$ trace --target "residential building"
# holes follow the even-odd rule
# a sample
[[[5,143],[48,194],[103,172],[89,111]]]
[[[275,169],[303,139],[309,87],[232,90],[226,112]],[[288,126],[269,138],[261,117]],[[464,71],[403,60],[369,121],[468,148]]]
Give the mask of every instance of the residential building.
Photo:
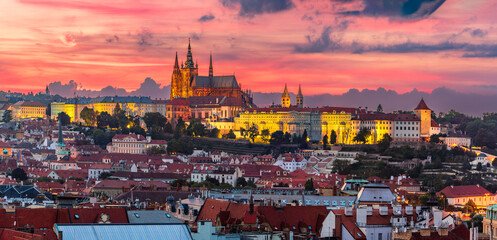
[[[479,185],[464,185],[462,186],[449,186],[438,192],[438,195],[443,195],[447,200],[449,205],[457,207],[464,207],[470,200],[474,202],[479,210],[487,208],[487,207],[496,203],[495,194],[491,193],[486,189]]]

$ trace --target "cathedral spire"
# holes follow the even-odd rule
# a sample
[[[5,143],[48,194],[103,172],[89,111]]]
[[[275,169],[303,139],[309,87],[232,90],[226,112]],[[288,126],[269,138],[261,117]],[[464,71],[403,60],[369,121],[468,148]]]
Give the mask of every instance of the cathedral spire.
[[[303,95],[301,90],[301,86],[299,83],[299,89],[298,94],[296,98],[296,102],[298,107],[303,107]]]
[[[189,39],[188,50],[187,55],[187,59],[185,63],[185,68],[195,68],[195,66],[192,55],[191,49],[190,38]]]
[[[178,55],[176,51],[175,62],[174,68],[179,68],[178,59]]]
[[[281,106],[285,108],[291,107],[290,106],[290,97],[289,93],[287,89],[287,85],[285,83],[285,88],[283,93],[282,95],[281,102]]]
[[[209,78],[212,79],[213,77],[213,73],[212,58],[212,51],[210,54],[210,58],[209,73]]]

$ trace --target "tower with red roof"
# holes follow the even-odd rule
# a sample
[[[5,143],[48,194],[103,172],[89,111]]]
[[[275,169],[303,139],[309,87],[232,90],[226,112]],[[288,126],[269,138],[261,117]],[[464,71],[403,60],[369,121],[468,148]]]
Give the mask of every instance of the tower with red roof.
[[[421,100],[417,106],[414,110],[415,115],[421,120],[420,125],[420,137],[423,138],[428,138],[430,137],[431,119],[431,110],[427,105],[424,100],[425,99],[421,99]]]

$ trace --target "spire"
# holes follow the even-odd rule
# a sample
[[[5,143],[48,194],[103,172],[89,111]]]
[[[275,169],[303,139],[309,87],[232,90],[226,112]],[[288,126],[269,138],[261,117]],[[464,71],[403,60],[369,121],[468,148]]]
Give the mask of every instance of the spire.
[[[178,55],[176,51],[175,62],[174,68],[179,68],[178,59]]]
[[[213,73],[212,58],[212,51],[210,54],[210,58],[209,73],[209,78],[212,79],[213,77]]]
[[[430,110],[430,109],[425,102],[423,98],[422,98],[418,105],[415,109],[416,110]]]
[[[189,39],[188,50],[187,55],[187,59],[185,63],[185,68],[194,68],[195,65],[192,57],[191,47],[190,42],[190,37]]]
[[[296,98],[296,102],[298,107],[303,107],[303,95],[301,91],[301,86],[299,83],[299,89],[298,94]]]
[[[290,97],[290,96],[287,89],[287,84],[285,84],[285,88],[283,93],[283,97]]]

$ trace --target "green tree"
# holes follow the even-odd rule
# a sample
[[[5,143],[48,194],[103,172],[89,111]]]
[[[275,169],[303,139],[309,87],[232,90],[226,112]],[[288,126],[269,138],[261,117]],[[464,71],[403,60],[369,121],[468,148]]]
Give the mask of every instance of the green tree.
[[[261,138],[264,143],[267,143],[269,141],[270,137],[270,131],[267,129],[265,129],[261,131]]]
[[[332,130],[330,134],[329,140],[329,144],[332,145],[336,144],[337,142],[337,132],[336,134],[335,130]]]
[[[167,122],[167,118],[160,113],[158,112],[149,112],[144,115],[143,120],[148,128],[151,128],[156,127],[162,129],[163,129],[168,121]]]
[[[97,114],[93,109],[86,107],[84,107],[80,114],[80,118],[84,120],[87,126],[93,126],[96,124],[97,120]]]
[[[147,149],[147,154],[150,155],[157,155],[166,154],[166,149],[162,146],[153,146]]]
[[[358,142],[363,142],[361,143],[366,144],[367,140],[371,133],[370,132],[367,128],[362,128],[353,139],[353,141]]]
[[[311,178],[307,180],[305,184],[305,190],[308,191],[315,191],[313,179]]]
[[[465,204],[464,208],[464,212],[469,213],[475,213],[477,210],[477,206],[471,199]]]
[[[271,137],[269,141],[271,145],[275,145],[276,146],[281,145],[284,141],[285,134],[281,131],[276,131],[271,134]]]
[[[104,180],[108,178],[113,175],[112,173],[108,172],[102,172],[101,174],[100,172],[99,179],[103,179]]]
[[[25,171],[21,168],[17,168],[12,171],[12,178],[16,179],[16,181],[24,181],[28,179],[28,177]]]
[[[63,126],[67,126],[69,124],[71,120],[69,115],[68,115],[64,112],[60,112],[58,115],[58,121],[60,121]]]
[[[195,118],[191,120],[186,130],[187,135],[190,136],[194,136],[198,137],[201,136],[205,136],[206,128],[204,124],[203,125],[200,118]]]
[[[308,143],[309,139],[307,131],[307,129],[304,129],[304,132],[302,136],[300,144],[300,148],[305,149],[309,148],[308,147]]]
[[[12,111],[10,110],[6,110],[4,113],[3,118],[3,122],[8,122],[12,121],[13,117],[12,116]]]
[[[326,135],[328,134],[324,135],[322,141],[323,145],[323,149],[326,150],[329,143],[328,139],[328,135]]]
[[[182,118],[183,117],[180,117],[177,122],[175,127],[174,132],[175,138],[178,138],[176,137],[181,136],[186,133],[186,124]]]
[[[237,179],[236,184],[237,187],[243,187],[247,186],[247,182],[245,178],[243,177],[241,177]]]
[[[383,153],[389,148],[392,141],[393,140],[391,136],[387,133],[386,132],[383,136],[383,137],[378,143],[378,151],[381,153]]]
[[[230,129],[229,134],[228,132],[225,136],[226,139],[236,139],[236,136],[232,129]]]
[[[246,131],[248,132],[248,136],[251,140],[253,143],[255,140],[255,139],[259,134],[259,132],[256,126],[254,125],[256,124],[252,124],[252,126]]]
[[[440,135],[436,134],[432,134],[430,137],[430,142],[433,143],[439,143],[440,141]]]
[[[105,112],[100,112],[97,117],[97,127],[103,129],[108,128],[111,123],[112,119],[112,116],[108,113],[104,111]]]
[[[219,138],[219,136],[220,132],[218,128],[214,128],[209,132],[208,137],[213,138]]]
[[[292,135],[290,133],[286,132],[285,133],[283,136],[283,138],[282,143],[285,144],[290,144],[292,140]]]

